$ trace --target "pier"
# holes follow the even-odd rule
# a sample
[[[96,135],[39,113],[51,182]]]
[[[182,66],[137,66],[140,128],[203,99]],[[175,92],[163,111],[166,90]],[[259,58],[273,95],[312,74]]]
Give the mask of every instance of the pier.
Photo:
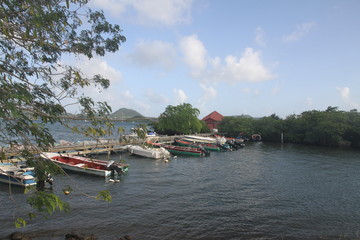
[[[170,143],[174,142],[174,139],[184,137],[184,135],[176,135],[174,136],[149,136],[145,139],[141,139],[137,137],[133,136],[125,136],[119,140],[111,139],[101,139],[97,141],[85,141],[80,144],[66,144],[54,146],[54,147],[49,149],[48,152],[67,153],[67,154],[80,155],[103,154],[109,154],[119,152],[126,151],[126,145],[141,145],[148,141],[156,141],[164,143]],[[21,161],[20,155],[21,149],[4,148],[2,149],[3,155],[1,162],[14,162]],[[212,134],[197,134],[197,136],[209,136]],[[33,151],[34,155],[39,154],[39,151],[34,149]]]

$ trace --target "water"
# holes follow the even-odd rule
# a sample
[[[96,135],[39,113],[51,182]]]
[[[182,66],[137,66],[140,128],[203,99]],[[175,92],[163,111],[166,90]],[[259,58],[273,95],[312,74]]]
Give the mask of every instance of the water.
[[[101,239],[116,239],[127,234],[134,239],[162,240],[167,239],[330,239],[360,239],[360,162],[358,150],[344,149],[334,149],[286,144],[250,143],[243,149],[232,152],[211,153],[210,157],[201,158],[189,157],[178,157],[167,162],[131,156],[126,153],[110,156],[115,160],[122,159],[130,164],[129,172],[121,178],[121,183],[110,183],[101,178],[77,174],[66,176],[56,176],[54,190],[72,205],[71,213],[56,213],[47,219],[38,218],[28,224],[24,231],[34,233],[37,239],[64,239],[65,234],[75,230],[89,234],[94,233]],[[13,212],[22,213],[30,208],[21,206],[21,200],[27,197],[18,191],[12,194],[14,200],[10,199],[7,188],[1,186],[0,191],[0,238],[17,230],[13,226]],[[100,201],[86,195],[95,195],[102,190],[109,190],[113,198],[111,203]],[[71,184],[75,191],[68,196],[61,194],[63,187]],[[97,156],[104,159],[108,156]]]

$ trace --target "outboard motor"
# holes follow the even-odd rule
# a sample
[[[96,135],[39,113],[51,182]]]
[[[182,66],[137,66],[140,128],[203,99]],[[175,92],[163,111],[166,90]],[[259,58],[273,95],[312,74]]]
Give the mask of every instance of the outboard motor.
[[[210,154],[210,152],[204,149],[205,148],[201,145],[200,144],[199,148],[202,152],[204,155],[205,156],[209,156]]]
[[[114,161],[109,167],[108,165],[108,170],[112,171],[112,175],[113,175],[115,171],[119,174],[119,175],[123,173],[122,169],[117,165],[116,164]]]
[[[52,186],[54,181],[53,177],[49,174],[47,176],[47,180],[46,178],[45,182],[49,183],[50,186]]]
[[[225,142],[230,145],[232,148],[237,149],[238,146],[232,141],[228,140]]]

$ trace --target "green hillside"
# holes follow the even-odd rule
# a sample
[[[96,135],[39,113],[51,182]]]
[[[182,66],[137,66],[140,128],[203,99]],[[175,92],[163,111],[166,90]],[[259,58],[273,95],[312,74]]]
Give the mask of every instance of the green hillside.
[[[111,118],[116,119],[123,119],[140,118],[144,118],[144,116],[138,112],[132,109],[122,108],[119,109],[111,114],[110,115]]]

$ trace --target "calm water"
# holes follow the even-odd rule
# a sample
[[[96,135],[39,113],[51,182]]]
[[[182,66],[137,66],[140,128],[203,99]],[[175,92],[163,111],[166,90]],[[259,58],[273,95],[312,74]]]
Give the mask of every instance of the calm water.
[[[125,153],[111,156],[114,160],[123,159],[130,164],[129,172],[121,178],[121,183],[108,183],[104,179],[76,174],[69,174],[70,178],[63,176],[56,176],[54,191],[60,194],[63,187],[71,184],[76,191],[67,196],[60,195],[72,205],[71,213],[56,213],[48,219],[38,218],[29,224],[23,231],[37,233],[37,239],[64,239],[65,234],[74,230],[95,234],[101,239],[115,239],[128,234],[134,239],[182,239],[360,239],[360,152],[348,149],[334,149],[304,146],[261,143],[250,143],[243,149],[232,152],[212,153],[209,158],[179,157],[166,163],[161,160],[153,160],[131,156]],[[11,197],[3,186],[0,190],[0,237],[15,231],[12,218],[14,211],[18,213],[30,209],[21,207],[21,200],[26,197],[17,191]],[[102,190],[109,190],[114,198],[110,204],[84,195],[93,195]],[[106,155],[97,157],[107,159]]]

